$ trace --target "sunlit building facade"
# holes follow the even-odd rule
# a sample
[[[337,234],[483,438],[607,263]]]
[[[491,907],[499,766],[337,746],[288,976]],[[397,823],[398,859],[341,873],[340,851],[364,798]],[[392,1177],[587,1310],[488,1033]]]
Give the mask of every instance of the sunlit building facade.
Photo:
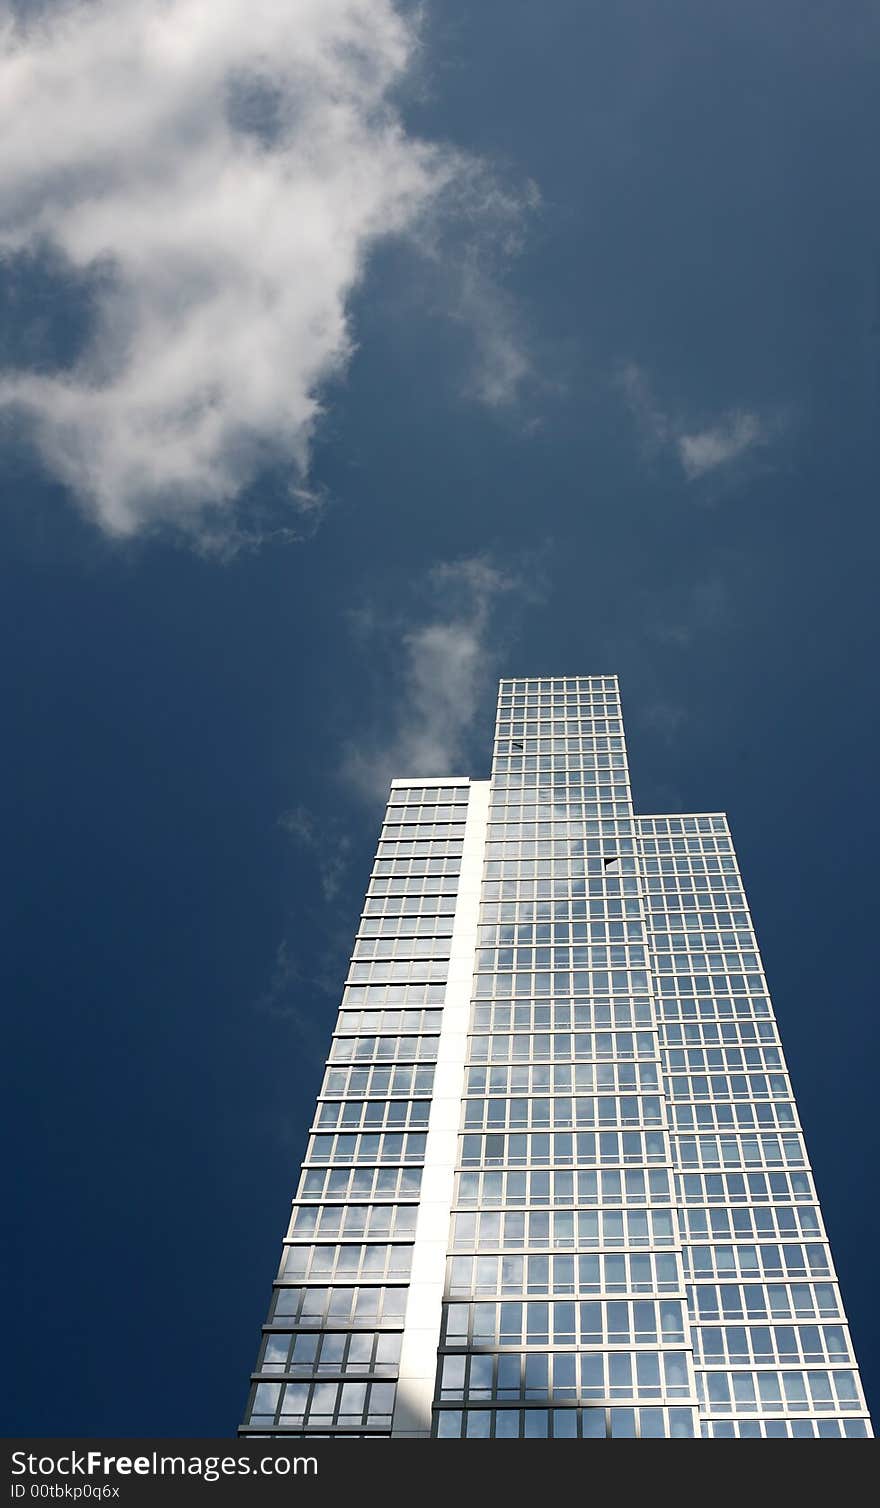
[[[491,781],[412,779],[394,781],[249,1396],[242,1433],[461,1438],[860,1438],[871,1431],[841,1298],[727,822],[723,815],[635,817],[616,677],[501,681]]]

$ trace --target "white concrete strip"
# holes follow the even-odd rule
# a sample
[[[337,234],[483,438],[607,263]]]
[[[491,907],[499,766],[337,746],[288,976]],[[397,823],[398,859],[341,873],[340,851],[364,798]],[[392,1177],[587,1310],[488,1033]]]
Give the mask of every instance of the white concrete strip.
[[[490,782],[471,782],[437,1062],[428,1128],[425,1161],[415,1239],[392,1433],[396,1437],[428,1437],[430,1433],[450,1220],[464,1083],[482,871],[489,806]]]

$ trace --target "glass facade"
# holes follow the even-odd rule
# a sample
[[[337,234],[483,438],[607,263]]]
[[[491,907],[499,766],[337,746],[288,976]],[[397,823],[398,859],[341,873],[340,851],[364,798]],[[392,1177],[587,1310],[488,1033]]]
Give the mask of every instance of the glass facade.
[[[412,782],[392,790],[318,1102],[248,1404],[248,1431],[390,1434],[436,1061],[469,790],[468,783]]]
[[[724,816],[634,816],[616,677],[502,681],[490,782],[415,780],[394,782],[247,1407],[243,1433],[521,1438],[710,1437],[863,1437],[871,1432],[835,1275],[729,832]]]
[[[677,1181],[677,1207],[689,1301],[689,1317],[703,1435],[718,1438],[864,1436],[869,1428],[848,1328],[745,895],[725,816],[645,817],[638,822],[668,1119]]]

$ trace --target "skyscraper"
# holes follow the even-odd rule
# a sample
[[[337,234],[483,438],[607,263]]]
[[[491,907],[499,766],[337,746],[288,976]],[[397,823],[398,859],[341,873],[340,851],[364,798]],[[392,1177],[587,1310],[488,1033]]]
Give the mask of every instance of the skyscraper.
[[[394,780],[247,1406],[242,1433],[520,1438],[709,1437],[863,1437],[872,1433],[827,1239],[727,822],[723,815],[634,816],[616,677],[501,681],[491,779]]]

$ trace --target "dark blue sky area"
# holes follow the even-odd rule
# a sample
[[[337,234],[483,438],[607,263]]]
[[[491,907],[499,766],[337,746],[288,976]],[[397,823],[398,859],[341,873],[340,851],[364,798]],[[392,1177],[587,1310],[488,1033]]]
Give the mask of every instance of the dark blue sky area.
[[[416,688],[419,637],[430,624],[465,624],[486,669],[468,682],[474,708],[454,734],[455,774],[488,775],[495,676],[616,672],[621,678],[636,809],[729,812],[869,1400],[878,1393],[876,1011],[878,400],[880,393],[880,224],[876,170],[880,25],[870,4],[673,4],[446,0],[429,14],[419,80],[403,104],[411,130],[485,156],[506,183],[539,187],[515,256],[483,254],[484,293],[526,364],[512,401],[487,405],[473,395],[473,323],[447,299],[463,254],[450,231],[447,258],[432,263],[397,241],[379,246],[351,306],[357,349],[346,377],[327,391],[312,474],[327,503],[312,537],[212,559],[167,536],[108,541],[7,425],[0,460],[2,557],[5,1062],[11,1189],[3,1203],[11,1275],[4,1416],[8,1434],[220,1436],[236,1430],[383,807],[350,773],[358,751],[379,774],[430,773],[389,767],[425,713]],[[48,266],[33,274],[49,353],[77,337],[84,311]],[[480,557],[497,574],[483,596],[437,566]],[[22,287],[7,291],[6,360],[20,360]]]

